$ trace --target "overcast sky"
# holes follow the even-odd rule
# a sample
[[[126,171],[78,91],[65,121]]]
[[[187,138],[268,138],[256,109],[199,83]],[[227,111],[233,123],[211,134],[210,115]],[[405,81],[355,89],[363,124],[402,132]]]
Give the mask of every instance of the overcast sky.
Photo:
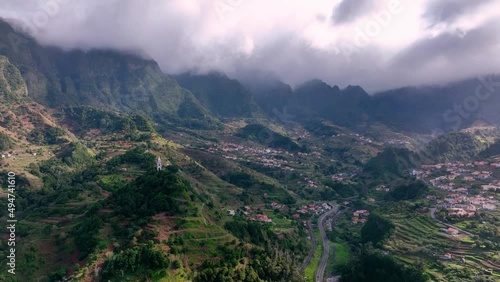
[[[439,83],[485,74],[500,73],[500,0],[229,0],[87,0],[83,1],[65,0],[0,0],[0,17],[21,20],[25,29],[42,44],[59,46],[68,49],[110,48],[130,51],[134,50],[157,61],[166,73],[176,73],[194,69],[199,71],[220,70],[231,76],[239,76],[248,71],[255,70],[273,73],[291,85],[296,85],[315,77],[342,87],[352,84],[360,85],[370,92],[402,86]]]

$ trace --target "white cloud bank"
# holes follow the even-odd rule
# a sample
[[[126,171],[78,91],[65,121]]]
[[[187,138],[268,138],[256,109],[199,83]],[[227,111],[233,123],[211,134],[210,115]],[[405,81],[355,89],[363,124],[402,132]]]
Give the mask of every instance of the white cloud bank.
[[[315,77],[342,87],[351,84],[359,84],[370,91],[374,91],[408,85],[428,84],[461,79],[481,74],[500,73],[500,0],[327,0],[94,0],[77,1],[73,0],[22,1],[0,0],[0,17],[19,19],[25,29],[42,44],[59,46],[66,49],[108,48],[138,52],[157,61],[166,73],[176,73],[194,69],[200,71],[218,70],[237,76],[250,70],[272,72],[285,81],[294,85]]]

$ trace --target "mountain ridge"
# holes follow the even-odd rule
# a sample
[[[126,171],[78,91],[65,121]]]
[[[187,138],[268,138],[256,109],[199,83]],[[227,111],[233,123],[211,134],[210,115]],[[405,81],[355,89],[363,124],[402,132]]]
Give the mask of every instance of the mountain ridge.
[[[153,118],[157,122],[169,124],[189,124],[202,127],[211,127],[218,124],[217,119],[211,116],[209,112],[191,93],[161,71],[157,63],[151,60],[145,60],[134,55],[124,55],[116,51],[104,50],[93,50],[86,52],[78,50],[66,51],[53,47],[44,47],[14,31],[7,23],[0,21],[2,35],[0,41],[0,54],[6,56],[20,71],[27,85],[29,95],[36,101],[53,108],[87,105],[126,112],[133,110],[142,112]],[[8,35],[13,35],[25,40],[22,44],[14,45]]]
[[[4,35],[0,41],[0,55],[6,56],[12,65],[17,67],[24,78],[29,96],[38,102],[51,107],[61,107],[86,105],[127,112],[139,110],[165,126],[178,124],[190,127],[206,128],[221,127],[218,119],[233,118],[269,118],[283,122],[276,112],[286,112],[300,123],[307,119],[321,118],[352,128],[361,128],[366,125],[379,122],[402,131],[423,133],[436,131],[447,131],[465,128],[481,118],[492,124],[500,124],[500,116],[495,110],[500,104],[500,99],[493,82],[486,86],[483,80],[466,80],[441,85],[399,88],[370,95],[361,87],[350,85],[343,89],[328,84],[318,79],[313,79],[293,88],[275,78],[264,76],[253,76],[255,80],[240,81],[216,72],[205,74],[186,73],[172,76],[164,74],[156,62],[110,50],[75,51],[63,51],[54,47],[44,47],[18,33],[8,24],[0,20],[0,32]],[[480,84],[490,92],[487,100],[474,98]],[[18,37],[20,41],[12,41],[12,34]],[[464,112],[464,108],[473,110]]]

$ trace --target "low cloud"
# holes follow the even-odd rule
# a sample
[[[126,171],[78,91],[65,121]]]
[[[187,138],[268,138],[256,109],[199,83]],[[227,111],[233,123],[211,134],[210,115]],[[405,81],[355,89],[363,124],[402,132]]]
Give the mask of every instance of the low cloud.
[[[432,0],[428,5],[425,13],[423,17],[427,20],[431,27],[432,26],[443,23],[452,23],[465,14],[474,12],[478,8],[484,4],[489,3],[494,1],[490,0]]]
[[[0,16],[17,20],[23,28],[35,37],[41,44],[58,46],[67,50],[80,49],[108,48],[136,53],[156,60],[166,73],[178,73],[190,70],[205,72],[216,70],[238,77],[250,72],[272,73],[293,86],[310,79],[317,78],[342,87],[352,84],[361,85],[370,92],[408,85],[426,84],[453,80],[500,71],[499,53],[498,32],[494,24],[500,16],[500,0],[460,1],[460,10],[450,4],[438,6],[434,0],[413,1],[409,0],[364,0],[360,1],[332,0],[291,1],[287,0],[266,1],[262,0],[90,0],[83,1],[55,0],[42,1],[28,0],[22,1],[0,0]],[[446,21],[454,23],[438,29],[429,27],[430,18],[433,23]],[[398,13],[391,13],[393,5],[398,5]],[[360,46],[359,40],[367,41]]]
[[[374,0],[359,0],[355,1],[351,0],[343,0],[339,5],[335,7],[332,18],[335,24],[339,24],[346,23],[354,20],[360,16],[370,11],[374,8]]]

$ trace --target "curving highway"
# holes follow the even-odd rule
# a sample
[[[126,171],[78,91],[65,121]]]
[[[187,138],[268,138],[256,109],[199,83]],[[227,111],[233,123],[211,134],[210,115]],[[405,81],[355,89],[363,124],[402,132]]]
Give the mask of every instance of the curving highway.
[[[338,207],[337,207],[321,215],[319,219],[318,220],[318,227],[321,235],[323,247],[323,251],[321,259],[317,269],[316,272],[315,278],[316,278],[315,282],[323,282],[324,280],[324,274],[326,267],[328,261],[330,248],[328,239],[323,225],[325,218],[332,215],[334,213],[336,218],[340,213]]]

